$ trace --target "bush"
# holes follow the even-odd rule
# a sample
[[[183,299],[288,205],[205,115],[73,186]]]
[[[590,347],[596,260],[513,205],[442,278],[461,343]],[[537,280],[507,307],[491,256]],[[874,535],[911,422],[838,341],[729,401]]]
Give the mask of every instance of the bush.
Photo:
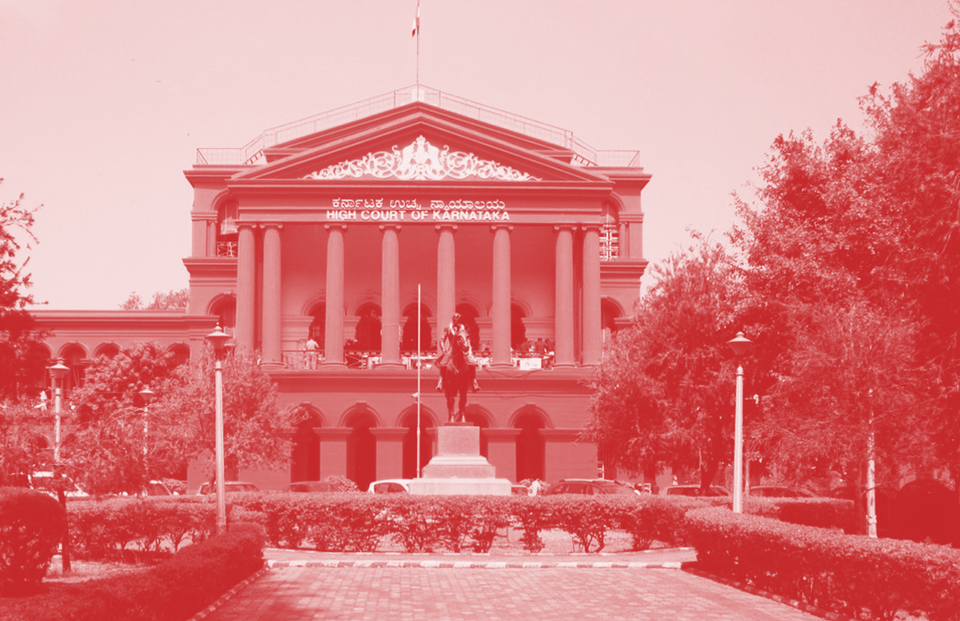
[[[22,488],[0,488],[0,595],[26,594],[37,589],[47,571],[58,544],[62,538],[65,526],[65,516],[58,502],[46,494]]]
[[[233,525],[227,534],[212,536],[201,544],[187,546],[172,558],[158,566],[136,573],[78,584],[67,584],[51,592],[12,602],[1,611],[21,621],[59,621],[64,618],[79,621],[125,621],[131,619],[150,621],[179,621],[188,619],[223,595],[228,590],[263,567],[262,547],[264,540],[262,530],[258,526],[238,523]]]
[[[848,535],[832,530],[788,524],[763,517],[733,513],[725,509],[712,508],[691,511],[686,518],[691,539],[697,550],[698,563],[709,571],[750,584],[788,598],[840,611],[859,619],[865,611],[871,618],[894,619],[899,612],[911,614],[924,613],[932,621],[960,619],[960,552],[946,547]]]

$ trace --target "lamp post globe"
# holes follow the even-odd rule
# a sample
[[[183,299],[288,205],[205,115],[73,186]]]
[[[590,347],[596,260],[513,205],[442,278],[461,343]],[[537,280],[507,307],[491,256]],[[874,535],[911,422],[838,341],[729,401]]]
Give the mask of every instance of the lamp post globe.
[[[753,346],[753,342],[746,338],[742,332],[738,332],[735,338],[726,343],[732,351],[737,360],[735,410],[735,426],[734,483],[733,498],[733,512],[742,513],[743,487],[743,368],[741,362],[743,358]]]

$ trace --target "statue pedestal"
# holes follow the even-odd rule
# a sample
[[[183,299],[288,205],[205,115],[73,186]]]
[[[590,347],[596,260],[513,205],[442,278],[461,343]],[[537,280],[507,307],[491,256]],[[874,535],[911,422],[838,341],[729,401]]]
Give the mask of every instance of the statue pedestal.
[[[423,477],[410,481],[410,490],[411,494],[430,495],[511,495],[511,484],[509,480],[495,478],[495,468],[479,453],[479,428],[468,424],[448,424],[437,428],[437,453],[423,469]]]

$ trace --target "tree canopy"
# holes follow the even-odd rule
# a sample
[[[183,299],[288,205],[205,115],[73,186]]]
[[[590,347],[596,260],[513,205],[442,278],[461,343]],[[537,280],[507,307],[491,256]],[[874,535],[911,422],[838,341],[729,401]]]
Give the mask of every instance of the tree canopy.
[[[140,295],[135,292],[131,292],[126,301],[120,305],[120,310],[186,310],[189,304],[189,288],[177,290],[172,290],[166,293],[162,292],[154,292],[151,302],[146,303]]]
[[[40,335],[36,328],[34,319],[25,308],[34,301],[27,290],[31,285],[30,275],[26,270],[29,259],[21,256],[35,240],[32,231],[36,209],[24,204],[24,194],[13,201],[0,203],[0,398],[17,400],[22,397],[35,396],[39,393],[45,372],[44,367],[47,356],[39,342]]]
[[[694,437],[707,420],[723,428],[733,411],[731,373],[718,348],[740,327],[758,344],[746,365],[748,394],[757,394],[756,406],[745,411],[748,436],[767,476],[799,483],[815,478],[859,487],[867,454],[880,461],[881,473],[892,481],[908,471],[923,473],[946,466],[960,483],[960,266],[960,29],[951,21],[938,43],[924,46],[927,57],[923,72],[885,90],[875,84],[860,102],[869,130],[861,136],[840,120],[821,144],[808,132],[781,134],[773,142],[752,202],[736,198],[739,223],[729,231],[730,253],[714,260],[704,245],[670,258],[637,310],[635,327],[617,336],[593,382],[596,392],[588,434],[623,463],[670,465],[689,456],[675,439]],[[696,444],[702,464],[711,459],[710,436],[701,434]],[[718,440],[732,435],[725,429],[717,434],[719,460],[733,451]],[[719,275],[713,280],[695,277],[696,272]]]

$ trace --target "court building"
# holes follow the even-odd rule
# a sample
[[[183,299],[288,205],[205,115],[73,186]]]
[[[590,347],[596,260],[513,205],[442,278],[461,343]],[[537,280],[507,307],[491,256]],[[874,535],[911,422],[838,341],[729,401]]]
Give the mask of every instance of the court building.
[[[345,475],[363,487],[372,480],[416,475],[417,392],[420,396],[421,463],[430,460],[437,426],[446,420],[446,407],[432,363],[438,337],[456,311],[463,317],[480,364],[479,391],[469,395],[468,419],[481,428],[481,450],[503,479],[596,477],[599,463],[595,445],[577,440],[588,418],[589,392],[583,383],[599,362],[608,335],[629,323],[644,271],[642,191],[651,178],[639,165],[637,151],[596,151],[568,131],[416,85],[270,130],[240,148],[199,149],[197,163],[184,174],[195,191],[191,219],[192,252],[183,262],[189,274],[190,305],[186,312],[37,311],[41,326],[52,331],[47,343],[52,357],[63,357],[79,382],[85,363],[137,341],[156,340],[187,358],[219,321],[238,346],[259,352],[262,366],[277,383],[283,405],[301,405],[289,472],[243,474],[268,489],[293,481]]]

